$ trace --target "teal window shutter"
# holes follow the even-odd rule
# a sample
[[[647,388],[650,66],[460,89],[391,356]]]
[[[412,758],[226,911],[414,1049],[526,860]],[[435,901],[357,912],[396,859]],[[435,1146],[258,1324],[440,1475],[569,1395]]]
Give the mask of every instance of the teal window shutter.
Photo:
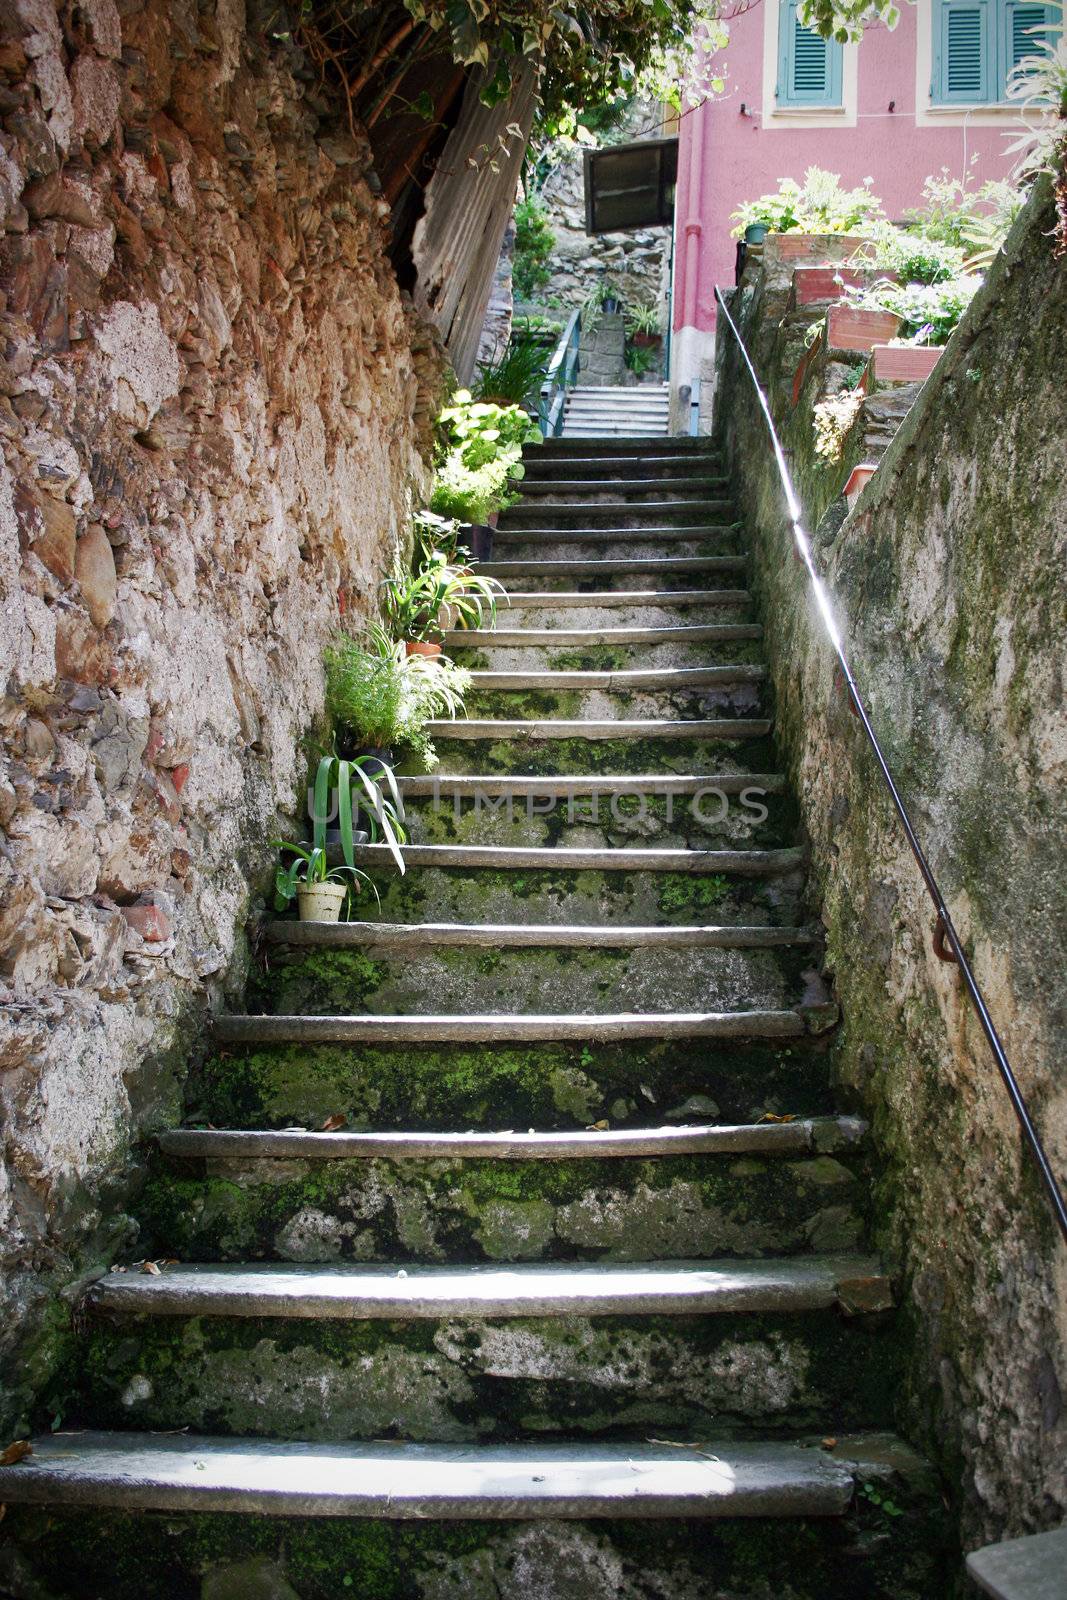
[[[988,103],[998,97],[994,92],[994,41],[990,24],[990,0],[935,0],[932,100],[940,105]]]
[[[825,106],[839,106],[842,102],[842,46],[836,40],[826,40],[803,24],[798,14],[798,0],[780,0],[779,57],[776,97],[779,106],[799,108]]]
[[[1006,85],[1013,68],[1026,56],[1035,53],[1040,39],[1054,40],[1058,32],[1055,7],[1026,0],[934,0],[933,68],[931,90],[931,103],[946,105],[970,105],[993,104],[1004,101]],[[1036,28],[1045,30],[1038,34],[1029,31]]]

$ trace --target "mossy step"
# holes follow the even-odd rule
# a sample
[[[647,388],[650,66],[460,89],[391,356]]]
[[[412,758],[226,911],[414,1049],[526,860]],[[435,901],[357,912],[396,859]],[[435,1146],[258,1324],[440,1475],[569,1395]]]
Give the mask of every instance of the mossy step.
[[[764,1116],[825,1116],[836,1109],[821,1039],[809,1037],[788,1042],[659,1040],[522,1044],[488,1043],[275,1044],[223,1047],[194,1068],[187,1102],[189,1119],[232,1128],[322,1127],[327,1122],[356,1129],[584,1129],[597,1124],[613,1128],[645,1125],[651,1106],[678,1123],[759,1122]]]
[[[770,769],[777,755],[769,733],[761,736],[739,734],[737,725],[754,719],[737,718],[707,719],[726,724],[732,732],[719,738],[672,737],[663,732],[649,739],[635,735],[590,739],[579,733],[532,738],[514,737],[452,737],[448,729],[435,741],[439,762],[437,773],[442,780],[463,774],[558,777],[562,794],[570,777],[592,774],[617,777],[619,792],[625,794],[630,776],[713,774]]]
[[[790,844],[797,834],[796,806],[793,798],[767,789],[755,774],[739,785],[707,777],[687,791],[632,787],[629,779],[614,778],[603,788],[570,788],[570,779],[502,779],[479,775],[471,779],[445,776],[437,778],[426,791],[404,794],[407,834],[413,844],[445,843],[537,847],[576,844],[611,849],[640,844],[671,848],[771,848]]]
[[[714,451],[696,452],[696,459],[652,446],[644,451],[631,454],[607,450],[602,453],[580,448],[569,448],[566,454],[553,456],[540,451],[524,454],[525,482],[555,477],[607,479],[618,477],[660,480],[664,477],[686,477],[696,472],[718,477],[725,483],[729,482],[719,453]]]
[[[516,544],[528,544],[547,553],[558,552],[552,559],[575,559],[579,555],[574,546],[603,547],[619,541],[624,544],[662,546],[674,557],[681,557],[676,545],[688,542],[705,542],[708,546],[708,555],[717,552],[728,535],[738,535],[742,532],[741,524],[735,522],[728,525],[661,526],[645,526],[638,529],[627,527],[600,527],[562,533],[558,528],[526,526],[519,528],[499,528],[494,533],[494,545],[510,548]],[[592,559],[628,559],[623,557],[598,556]]]
[[[275,948],[248,997],[255,1012],[321,1016],[338,1014],[389,1015],[520,1013],[532,1002],[555,1013],[616,1014],[626,1012],[727,1012],[786,1009],[802,997],[801,965],[811,952],[803,949],[663,947],[619,948],[512,948],[423,946],[414,960],[410,948],[386,945],[311,950],[284,946]]]
[[[727,1012],[538,1014],[528,1013],[369,1015],[224,1015],[215,1020],[214,1035],[222,1044],[325,1043],[348,1044],[400,1043],[583,1042],[700,1039],[737,1040],[782,1040],[800,1038],[806,1030],[802,1010],[789,1008]]]
[[[363,1320],[507,1319],[536,1317],[669,1316],[796,1312],[837,1308],[849,1316],[884,1311],[893,1305],[889,1279],[874,1258],[836,1255],[782,1260],[610,1263],[431,1266],[412,1262],[400,1272],[391,1264],[207,1263],[164,1265],[153,1274],[112,1272],[87,1290],[86,1308],[111,1315]]]
[[[744,572],[748,565],[747,559],[738,555],[705,557],[615,558],[604,557],[598,560],[577,560],[565,557],[542,560],[523,560],[509,559],[480,562],[476,566],[479,575],[494,577],[501,580],[518,577],[533,577],[586,578],[600,581],[623,575],[644,574],[668,579],[676,573],[699,574]]]
[[[486,845],[405,845],[403,855],[407,868],[487,869],[492,871],[591,872],[618,873],[622,872],[729,875],[754,878],[777,877],[795,872],[805,864],[806,851],[801,847],[772,850],[744,850],[736,851],[659,849],[652,847],[609,849],[574,847],[529,848]],[[358,866],[388,868],[394,862],[388,845],[365,845],[356,847],[352,857]]]
[[[606,924],[688,924],[713,920],[723,925],[794,925],[799,919],[802,873],[771,877],[733,877],[717,872],[624,871],[578,870],[567,867],[562,856],[557,867],[524,869],[458,866],[414,868],[401,877],[391,865],[371,873],[377,896],[362,894],[353,912],[359,920],[519,922],[562,925],[602,921]]]
[[[267,1516],[10,1505],[4,1531],[28,1591],[64,1600],[107,1595],[109,1600],[145,1600],[146,1594],[180,1600],[333,1600],[349,1593],[371,1600],[549,1600],[663,1600],[711,1600],[709,1573],[719,1595],[806,1600],[921,1600],[949,1593],[951,1565],[938,1484],[912,1451],[887,1436],[841,1436],[829,1458],[846,1466],[857,1489],[842,1516],[651,1519],[624,1514],[588,1522],[539,1518],[511,1521]],[[828,1429],[822,1425],[807,1442],[815,1450]],[[686,1458],[702,1463],[707,1452],[687,1451]],[[378,1446],[383,1455],[394,1459],[397,1446]],[[891,1519],[882,1508],[888,1499],[896,1513]]]
[[[222,1511],[273,1516],[367,1517],[394,1521],[409,1518],[611,1517],[835,1516],[845,1512],[854,1493],[852,1473],[824,1452],[786,1444],[725,1444],[717,1440],[695,1440],[693,1450],[670,1450],[648,1443],[487,1446],[458,1449],[439,1445],[325,1444],[185,1436],[89,1433],[72,1438],[39,1437],[19,1468],[0,1468],[0,1484],[7,1501],[133,1509]]]
[[[548,588],[511,609],[498,611],[495,626],[507,631],[523,630],[556,631],[562,628],[599,636],[606,631],[612,636],[618,629],[641,630],[748,623],[753,609],[747,597],[727,596],[724,600],[722,591],[677,590],[641,597],[588,592],[560,606]]]
[[[767,723],[761,681],[735,678],[688,686],[683,679],[666,678],[663,688],[569,688],[558,687],[547,673],[539,686],[523,688],[475,683],[466,699],[466,718],[459,727],[506,722],[527,726],[542,723],[622,727],[638,726],[643,732],[646,725],[704,725],[717,722]],[[571,740],[576,736],[572,731],[561,736]],[[663,733],[663,737],[674,740],[674,733]],[[616,741],[615,732],[603,735]]]
[[[583,633],[594,635],[589,642],[577,647],[563,647],[554,633],[552,645],[526,645],[520,642],[500,649],[492,642],[476,649],[455,645],[450,652],[457,663],[470,669],[539,671],[548,670],[571,670],[660,669],[731,665],[739,663],[763,664],[764,653],[761,639],[741,640],[722,639],[691,642],[685,634],[667,642],[611,644],[602,642],[604,629],[583,629]],[[615,613],[612,618],[612,625],[627,617],[627,613]],[[588,613],[576,612],[576,616],[583,621]],[[517,617],[534,615],[538,613],[518,613]]]
[[[62,1410],[80,1426],[107,1427],[115,1420],[164,1433],[186,1427],[247,1437],[459,1441],[644,1437],[683,1440],[713,1429],[725,1438],[765,1437],[821,1428],[825,1432],[890,1423],[901,1368],[889,1316],[844,1318],[832,1310],[723,1313],[719,1315],[485,1318],[472,1311],[459,1318],[384,1319],[95,1316]]]
[[[760,1144],[761,1127],[725,1129],[729,1142],[715,1128],[617,1131],[614,1148],[603,1133],[549,1135],[442,1135],[176,1130],[161,1140],[162,1154],[137,1202],[139,1252],[184,1260],[325,1262],[672,1260],[795,1255],[860,1248],[863,1238],[861,1176],[838,1155],[813,1153],[812,1137],[846,1146],[829,1119],[803,1144]],[[777,1123],[765,1129],[788,1132],[795,1124]]]
[[[568,610],[688,610],[694,607],[721,609],[723,590],[694,587],[625,588],[617,589],[613,587],[557,590],[551,587],[552,575],[543,575],[543,586],[537,591],[509,591],[507,601],[498,614],[501,618],[514,614],[515,622],[526,623],[529,611]],[[677,577],[670,574],[670,583],[677,583]],[[557,581],[568,581],[564,576]]]
[[[686,459],[692,456],[720,459],[723,452],[708,437],[687,435],[668,435],[652,443],[642,438],[624,439],[613,439],[598,448],[586,440],[578,440],[565,436],[546,437],[539,443],[526,445],[523,450],[523,460],[531,462],[550,462],[560,458],[565,459],[576,456],[602,460],[606,457],[622,456],[628,459],[635,455],[654,456],[659,459],[681,458]]]
[[[523,691],[532,689],[554,694],[564,690],[599,690],[625,693],[643,689],[674,690],[764,683],[767,669],[760,664],[740,664],[668,669],[625,669],[601,671],[562,671],[548,669],[536,672],[474,670],[471,675],[473,689],[477,691]]]
[[[639,644],[653,645],[671,643],[706,645],[763,639],[763,626],[753,623],[726,623],[722,624],[684,624],[654,627],[617,627],[595,630],[561,627],[553,629],[515,628],[474,629],[451,631],[443,636],[448,649],[471,649],[488,646],[495,649],[549,646],[556,650],[579,649],[588,646],[627,646]]]

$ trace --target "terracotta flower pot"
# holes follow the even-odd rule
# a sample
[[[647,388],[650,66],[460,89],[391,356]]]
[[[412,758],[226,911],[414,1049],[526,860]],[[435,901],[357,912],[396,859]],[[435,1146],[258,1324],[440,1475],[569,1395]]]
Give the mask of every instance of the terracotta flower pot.
[[[297,893],[299,921],[338,922],[347,891],[346,886],[341,883],[327,882],[298,888]]]
[[[876,344],[884,343],[895,336],[900,326],[900,318],[889,312],[877,309],[869,309],[840,303],[831,306],[828,312],[826,341],[829,348],[865,353],[869,353]]]
[[[405,649],[407,656],[437,657],[441,654],[442,648],[441,644],[428,641],[410,640],[405,642]]]

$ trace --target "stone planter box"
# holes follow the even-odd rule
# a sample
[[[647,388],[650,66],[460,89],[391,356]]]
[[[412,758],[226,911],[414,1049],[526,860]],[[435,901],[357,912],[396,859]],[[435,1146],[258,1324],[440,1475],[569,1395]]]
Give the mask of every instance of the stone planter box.
[[[873,378],[876,384],[899,382],[905,383],[924,382],[933,371],[943,353],[943,347],[899,346],[877,343],[871,351],[871,368]]]
[[[884,344],[896,335],[900,326],[900,318],[891,313],[875,309],[862,309],[844,304],[830,306],[827,318],[827,343],[829,348],[869,354],[876,345]]]
[[[890,272],[878,272],[871,268],[844,265],[834,266],[802,264],[795,268],[793,276],[793,308],[801,308],[814,304],[829,303],[840,299],[844,287],[864,288],[877,279],[896,281],[896,275]]]
[[[810,235],[798,233],[772,233],[767,234],[763,247],[763,261],[769,270],[778,265],[819,264],[836,264],[848,261],[870,243],[861,235],[832,234],[828,235]]]
[[[876,470],[876,464],[870,463],[862,463],[853,468],[845,485],[843,492],[850,511]]]

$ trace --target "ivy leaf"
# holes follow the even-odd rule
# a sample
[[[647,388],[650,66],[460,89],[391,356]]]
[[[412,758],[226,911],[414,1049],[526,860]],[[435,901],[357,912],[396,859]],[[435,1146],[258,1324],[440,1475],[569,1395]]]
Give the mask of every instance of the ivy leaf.
[[[410,107],[411,112],[423,120],[428,122],[433,120],[435,108],[432,97],[429,91],[425,90],[415,98]]]

